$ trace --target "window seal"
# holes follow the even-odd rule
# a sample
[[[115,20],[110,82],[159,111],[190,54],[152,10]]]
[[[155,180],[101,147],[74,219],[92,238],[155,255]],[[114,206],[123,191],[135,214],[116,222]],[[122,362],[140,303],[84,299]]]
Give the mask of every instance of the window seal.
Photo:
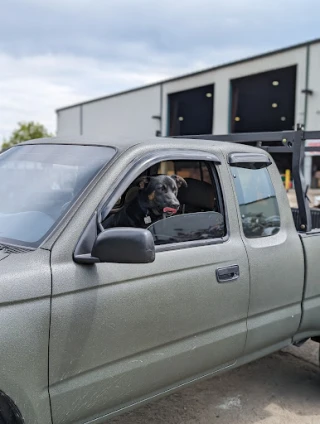
[[[214,238],[206,240],[197,240],[182,242],[175,243],[171,243],[160,245],[155,245],[156,254],[157,253],[158,253],[175,250],[180,250],[184,249],[189,248],[201,247],[210,245],[221,244],[229,240],[229,233],[227,233],[226,236],[219,238]]]

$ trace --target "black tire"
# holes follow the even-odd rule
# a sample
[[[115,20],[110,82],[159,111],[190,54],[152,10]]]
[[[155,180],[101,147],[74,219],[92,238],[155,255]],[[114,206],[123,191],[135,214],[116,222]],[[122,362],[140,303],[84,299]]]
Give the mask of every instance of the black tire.
[[[0,424],[23,424],[24,422],[20,413],[18,409],[12,400],[2,392],[0,390]]]

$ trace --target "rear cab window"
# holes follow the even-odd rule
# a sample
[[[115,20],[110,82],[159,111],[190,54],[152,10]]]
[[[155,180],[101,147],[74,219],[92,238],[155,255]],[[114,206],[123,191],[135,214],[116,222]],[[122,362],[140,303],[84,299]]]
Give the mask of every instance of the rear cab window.
[[[278,233],[280,229],[280,214],[277,200],[275,192],[269,173],[268,168],[269,162],[267,156],[265,156],[265,163],[261,157],[261,162],[254,162],[254,157],[248,159],[253,160],[245,163],[245,153],[242,158],[238,153],[238,161],[236,160],[232,163],[230,163],[234,182],[237,199],[239,205],[244,235],[248,238],[266,237],[274,235]]]

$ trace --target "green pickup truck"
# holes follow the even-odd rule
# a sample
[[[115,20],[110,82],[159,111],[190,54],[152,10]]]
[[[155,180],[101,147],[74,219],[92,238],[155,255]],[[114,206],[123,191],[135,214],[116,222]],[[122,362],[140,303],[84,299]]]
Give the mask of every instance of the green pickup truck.
[[[156,138],[135,142],[119,142],[89,138],[58,138],[33,140],[11,148],[0,155],[0,420],[1,424],[36,424],[105,423],[109,418],[197,381],[244,364],[292,344],[300,344],[310,338],[320,342],[320,230],[313,229],[301,169],[304,140],[316,135],[299,130],[280,134],[260,134],[239,140],[247,143],[228,142],[228,137]],[[148,220],[143,228],[123,226],[106,229],[104,225],[112,215],[118,214],[139,196],[142,181],[174,174],[186,183],[184,187],[173,186],[180,205],[175,213]],[[300,214],[295,222],[279,172],[268,150],[272,139],[280,142],[279,149],[292,149],[293,170]],[[252,141],[261,147],[249,146]]]

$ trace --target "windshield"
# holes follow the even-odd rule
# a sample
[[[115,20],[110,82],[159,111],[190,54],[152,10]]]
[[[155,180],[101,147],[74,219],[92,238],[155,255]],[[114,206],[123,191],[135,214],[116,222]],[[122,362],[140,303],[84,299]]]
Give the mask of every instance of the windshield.
[[[70,145],[53,145],[25,145],[12,148],[0,155],[0,243],[10,243],[33,247],[37,247],[65,213],[79,195],[98,172],[109,162],[116,152],[113,148],[109,147]]]

